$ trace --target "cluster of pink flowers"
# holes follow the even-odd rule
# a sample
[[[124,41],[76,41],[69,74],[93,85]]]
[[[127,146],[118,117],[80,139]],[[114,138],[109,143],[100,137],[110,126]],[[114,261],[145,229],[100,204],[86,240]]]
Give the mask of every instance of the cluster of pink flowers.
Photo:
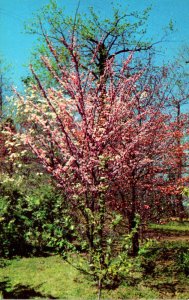
[[[103,194],[108,205],[129,209],[133,204],[132,192],[135,188],[135,199],[147,192],[154,192],[173,193],[177,191],[178,182],[168,180],[168,170],[171,165],[172,170],[177,167],[176,157],[183,150],[175,145],[173,137],[173,128],[174,124],[170,124],[170,116],[163,112],[162,103],[157,104],[158,91],[148,86],[142,91],[137,84],[142,76],[142,72],[127,77],[128,64],[132,61],[132,54],[124,63],[118,75],[115,70],[113,58],[107,62],[104,75],[100,77],[98,81],[92,76],[92,72],[83,72],[78,68],[79,62],[79,55],[72,51],[72,58],[71,69],[60,68],[61,78],[54,70],[49,59],[45,57],[42,58],[43,63],[57,82],[58,88],[45,88],[33,69],[31,69],[36,81],[30,92],[22,103],[26,108],[30,107],[30,116],[25,124],[24,141],[28,144],[47,170],[55,178],[57,182],[65,191],[72,202],[76,194],[87,199],[96,198]],[[149,210],[153,205],[146,203],[146,199],[137,205],[141,209]],[[174,133],[177,137],[183,134],[179,131]],[[55,59],[57,53],[53,52]]]

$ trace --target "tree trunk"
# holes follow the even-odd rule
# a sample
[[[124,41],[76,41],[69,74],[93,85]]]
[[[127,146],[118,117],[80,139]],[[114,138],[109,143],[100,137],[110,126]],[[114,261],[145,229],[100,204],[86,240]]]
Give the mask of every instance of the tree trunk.
[[[132,246],[131,255],[134,257],[138,255],[139,247],[139,229],[137,228],[136,211],[136,196],[135,187],[133,184],[132,189],[132,193],[131,197],[132,201],[132,205],[131,212],[130,211],[128,219],[129,223],[129,232],[132,233]]]
[[[185,213],[184,214],[183,197],[181,194],[176,197],[176,211],[177,215],[180,219],[180,221],[182,221]],[[178,157],[177,175],[177,178],[178,182],[182,179],[183,167],[183,159],[182,155]],[[181,119],[181,105],[179,101],[178,100],[177,107],[177,124],[178,130],[180,129]],[[180,137],[177,138],[177,144],[179,150],[181,148],[182,142]]]

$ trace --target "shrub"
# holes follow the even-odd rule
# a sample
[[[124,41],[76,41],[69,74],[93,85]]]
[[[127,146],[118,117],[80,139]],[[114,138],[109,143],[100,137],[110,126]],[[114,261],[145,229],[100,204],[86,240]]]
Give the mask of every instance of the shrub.
[[[17,255],[26,256],[34,254],[41,254],[48,250],[54,251],[55,245],[54,241],[65,240],[63,239],[68,237],[72,233],[68,223],[67,217],[65,216],[67,209],[62,196],[51,184],[47,184],[47,182],[41,183],[33,190],[29,191],[24,190],[23,183],[19,185],[20,179],[9,178],[0,183],[1,190],[0,201],[0,255],[3,257],[11,257]]]
[[[178,254],[177,261],[179,271],[181,271],[187,276],[189,276],[189,249],[184,249]]]

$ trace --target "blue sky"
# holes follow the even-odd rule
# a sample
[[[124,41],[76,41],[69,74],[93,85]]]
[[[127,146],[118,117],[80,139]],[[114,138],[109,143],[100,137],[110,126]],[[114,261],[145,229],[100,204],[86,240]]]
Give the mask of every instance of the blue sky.
[[[28,64],[31,51],[35,44],[35,37],[25,34],[23,25],[25,21],[31,18],[33,13],[49,2],[48,0],[0,0],[0,54],[4,57],[6,62],[11,63],[13,67],[13,80],[17,86],[19,86],[20,78],[28,73],[26,65]],[[189,44],[189,0],[118,0],[112,2],[117,2],[125,6],[129,6],[133,10],[142,10],[152,4],[152,10],[148,22],[148,35],[153,37],[155,41],[160,39],[163,35],[163,28],[168,25],[170,20],[172,19],[174,23],[176,31],[168,36],[167,41],[157,46],[162,48],[163,52],[160,53],[158,58],[160,62],[166,62],[173,59],[178,52],[178,49],[184,44]],[[86,11],[88,6],[92,6],[104,17],[111,15],[111,8],[110,4],[113,0],[81,0],[80,11]],[[56,0],[60,5],[65,7],[67,15],[73,14],[77,6],[78,0]]]

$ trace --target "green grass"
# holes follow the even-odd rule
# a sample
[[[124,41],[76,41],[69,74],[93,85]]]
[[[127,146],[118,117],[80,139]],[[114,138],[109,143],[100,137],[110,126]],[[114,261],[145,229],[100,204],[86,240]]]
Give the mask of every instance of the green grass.
[[[163,224],[150,224],[149,227],[151,229],[172,231],[181,232],[188,232],[189,234],[189,222],[170,221],[170,222]]]
[[[84,300],[97,299],[97,289],[91,279],[83,275],[67,263],[62,260],[60,256],[50,256],[48,257],[40,257],[22,258],[7,260],[0,259],[0,299],[5,298],[19,299],[23,298],[27,299],[31,298],[34,299],[51,298],[73,300],[81,299]],[[166,299],[189,299],[189,242],[185,241],[181,242],[173,241],[165,241],[161,242],[154,242],[143,256],[141,260],[143,267],[141,270],[136,270],[126,279],[122,283],[117,289],[111,290],[103,290],[102,295],[102,299]]]
[[[34,290],[33,299],[47,298],[66,299],[80,299],[84,300],[93,299],[97,299],[97,289],[91,281],[57,256],[50,256],[52,257],[24,258],[3,261],[8,263],[0,270],[0,285],[1,287],[3,282],[7,281],[6,288],[6,292],[11,293],[11,298],[29,298],[24,295],[25,289],[30,290]],[[142,284],[135,288],[132,286],[128,286],[125,281],[119,288],[112,290],[103,290],[102,295],[102,299],[150,299],[158,297],[158,293]],[[0,299],[3,299],[4,294],[2,287],[0,290]],[[17,293],[21,291],[21,295]],[[5,292],[5,285],[4,290]]]
[[[51,256],[49,257],[37,257],[6,260],[2,261],[2,267],[0,270],[0,290],[4,290],[1,294],[1,298],[26,298],[39,299],[44,298],[69,299],[73,300],[78,299],[86,300],[91,299],[97,299],[97,290],[93,282],[65,262],[58,256]],[[170,244],[159,245],[156,251],[158,254],[155,260],[155,270],[150,274],[146,275],[145,273],[131,274],[131,277],[126,280],[116,290],[103,290],[102,299],[165,299],[169,298],[176,299],[189,299],[189,278],[180,273],[178,274],[177,268],[174,264],[176,260],[172,258],[173,253],[177,253],[179,245],[168,243]],[[35,291],[33,297],[25,296],[17,293],[24,290]],[[147,256],[147,264],[150,257],[154,261],[152,253]],[[167,248],[171,254],[171,258],[167,259]],[[5,297],[4,291],[11,293],[9,297]],[[3,282],[7,281],[6,287],[3,288]],[[176,290],[173,289],[176,284]],[[188,247],[185,243],[184,247]]]
[[[7,266],[0,270],[0,280],[1,282],[7,278],[11,281],[9,283],[13,290],[19,284],[33,288],[38,292],[45,296],[50,296],[56,298],[66,299],[70,298],[89,299],[94,299],[96,291],[94,287],[91,286],[91,283],[84,279],[82,275],[75,269],[65,262],[58,256],[53,256],[45,258],[42,257],[38,258],[29,258],[15,259],[10,261]]]

